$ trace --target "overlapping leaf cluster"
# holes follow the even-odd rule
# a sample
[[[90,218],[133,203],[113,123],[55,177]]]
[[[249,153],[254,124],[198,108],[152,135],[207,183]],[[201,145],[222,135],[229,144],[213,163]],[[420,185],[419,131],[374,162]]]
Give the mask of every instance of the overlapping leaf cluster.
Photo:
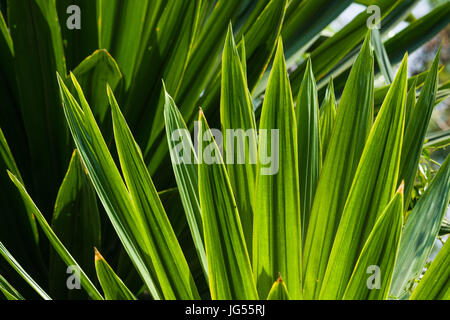
[[[3,104],[0,125],[1,185],[5,191],[0,199],[0,253],[17,273],[0,263],[0,290],[8,300],[36,294],[43,298],[133,299],[147,295],[154,299],[381,299],[392,298],[449,299],[448,264],[449,251],[447,243],[415,289],[440,228],[450,197],[450,161],[448,157],[405,220],[431,114],[436,102],[448,96],[447,84],[438,85],[439,52],[429,72],[407,79],[407,54],[448,23],[450,4],[444,4],[383,43],[382,36],[409,13],[416,1],[375,1],[382,11],[382,30],[367,34],[365,11],[331,37],[319,33],[353,1],[290,1],[282,0],[240,1],[78,0],[85,24],[79,32],[62,27],[70,0],[0,0],[0,9],[7,5],[7,24],[0,14],[0,97]],[[216,142],[209,126],[252,132],[244,142],[246,159],[257,158],[257,163],[231,164],[225,160],[239,152],[237,144]],[[195,120],[199,124],[198,136],[185,135],[190,162],[178,162],[172,132],[192,129]],[[264,174],[267,164],[258,156],[262,150],[278,154],[276,174]],[[78,272],[83,291],[66,290],[67,267]],[[377,288],[369,287],[367,270],[375,266],[382,272]],[[200,160],[206,147],[222,160],[211,164]],[[374,88],[374,77],[381,71],[387,86]],[[23,23],[21,12],[26,12],[32,24]],[[390,64],[402,61],[395,75]],[[306,50],[310,56],[298,62]],[[271,137],[276,129],[278,144]]]

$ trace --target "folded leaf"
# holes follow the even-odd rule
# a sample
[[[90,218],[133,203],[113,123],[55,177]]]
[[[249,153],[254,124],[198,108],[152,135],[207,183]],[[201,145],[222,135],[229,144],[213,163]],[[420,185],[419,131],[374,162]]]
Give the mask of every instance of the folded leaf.
[[[402,226],[403,206],[403,184],[399,190],[378,219],[363,248],[344,295],[342,299],[355,300],[387,300],[398,250]]]
[[[411,296],[410,300],[450,300],[450,294],[450,241],[446,241],[446,242],[428,269]]]
[[[87,98],[93,107],[93,112],[98,122],[103,124],[109,108],[108,98],[104,88],[109,84],[114,89],[122,78],[122,75],[115,60],[113,58],[106,50],[97,50],[81,62],[73,71],[83,89],[87,94]]]
[[[158,276],[166,279],[166,271],[156,274],[154,262],[155,254],[150,242],[155,240],[151,237],[147,217],[134,202],[118,170],[102,136],[89,106],[73,74],[72,80],[77,90],[82,108],[70,93],[62,80],[58,77],[61,93],[61,97],[67,121],[71,130],[75,143],[91,180],[114,228],[130,258],[145,283],[153,298],[158,299],[165,298],[174,300],[180,292],[174,293],[175,287],[169,286],[161,287],[158,281]],[[185,288],[183,282],[174,283],[177,289],[184,288],[184,292],[180,296],[187,299],[195,297],[189,293],[193,289],[190,282]],[[168,271],[177,273],[176,266],[171,260],[173,268]],[[138,164],[143,160],[138,157],[134,161]],[[190,273],[185,273],[182,277],[190,277]],[[183,259],[176,262],[183,264]],[[137,148],[134,142],[133,148]],[[164,220],[164,215],[160,218]]]
[[[239,215],[229,179],[219,149],[207,124],[204,114],[200,110],[199,122],[200,126],[199,131],[199,185],[200,203],[202,212],[206,251],[209,271],[209,278],[211,298],[215,300],[246,299],[254,300],[258,297]]]
[[[267,300],[290,300],[286,285],[280,275],[279,277],[275,282],[272,287],[267,298]]]
[[[381,72],[384,76],[385,82],[389,84],[393,82],[394,78],[394,73],[385,48],[382,41],[380,31],[375,27],[372,31],[372,42],[374,46],[374,50],[378,65],[381,70]]]
[[[300,89],[296,103],[295,111],[297,124],[298,156],[301,218],[302,216],[302,232],[305,232],[308,225],[311,209],[322,165],[322,161],[320,148],[319,127],[319,110],[317,93],[317,89],[310,59],[308,59],[306,70]]]
[[[199,297],[194,281],[183,253],[160,200],[144,162],[140,149],[136,143],[115,99],[112,89],[108,86],[108,94],[112,111],[115,139],[123,175],[132,201],[137,214],[136,219],[138,226],[136,232],[141,232],[142,239],[147,246],[155,271],[155,276],[166,299],[195,299]]]
[[[341,299],[346,288],[357,259],[377,219],[394,194],[397,184],[401,148],[403,137],[407,79],[407,56],[406,54],[371,131],[363,152],[351,189],[344,208],[328,263],[319,298],[324,299]]]
[[[172,164],[173,170],[189,227],[194,244],[206,278],[208,281],[208,270],[207,261],[204,243],[203,224],[202,220],[198,187],[198,161],[190,135],[186,125],[172,98],[166,93],[165,114],[165,119],[167,138]],[[180,139],[183,147],[183,155],[173,153],[178,149],[177,139]],[[184,147],[189,149],[185,151]]]
[[[438,234],[442,220],[448,207],[450,199],[450,157],[449,155],[430,184],[418,201],[410,214],[403,230],[400,245],[398,258],[395,269],[393,281],[389,295],[399,298],[407,298],[415,283],[415,279],[419,278],[427,259],[430,254],[436,238]]]
[[[116,274],[109,265],[100,253],[95,248],[95,266],[97,273],[98,278],[102,287],[106,300],[136,300],[135,296],[131,292],[126,286],[123,282]]]
[[[416,103],[416,97],[417,83],[417,79],[414,79],[414,81],[409,90],[407,94],[406,106],[405,115],[405,131],[406,131],[408,127],[409,121],[411,119],[411,115],[413,114]]]
[[[253,223],[253,214],[255,187],[257,151],[257,143],[255,122],[251,97],[247,87],[247,83],[246,78],[234,40],[231,25],[230,26],[225,43],[222,61],[222,71],[221,100],[220,107],[222,130],[225,137],[224,142],[224,158],[231,185],[234,193],[247,246],[251,254]]]
[[[97,290],[94,285],[60,240],[51,228],[40,211],[35,204],[20,181],[12,173],[8,172],[10,178],[18,190],[29,211],[32,212],[52,246],[68,267],[71,267],[78,272],[80,279],[80,283],[92,299],[99,300],[103,300],[103,298]]]
[[[297,299],[301,297],[301,230],[297,148],[297,134],[293,100],[283,54],[283,46],[280,38],[262,109],[260,124],[258,148],[259,156],[257,171],[253,234],[253,268],[260,297],[267,296],[276,278],[278,273],[282,273],[292,299]],[[272,162],[265,159],[270,154]]]
[[[440,51],[439,50],[430,69],[425,82],[413,111],[408,120],[408,126],[405,131],[404,141],[401,152],[402,155],[400,165],[399,180],[405,180],[405,204],[409,203],[410,196],[413,186],[420,158],[426,134],[434,107],[438,82],[438,72]]]
[[[339,104],[334,128],[327,151],[327,156],[323,165],[313,204],[305,240],[303,258],[304,274],[304,284],[303,291],[305,299],[312,299],[318,296],[326,266],[333,242],[334,237],[346,199],[368,135],[372,124],[373,104],[373,57],[370,47],[370,35],[368,34],[360,53],[352,69]]]
[[[333,78],[330,78],[325,97],[320,108],[320,114],[319,127],[321,146],[322,161],[325,161],[326,154],[331,136],[334,126],[336,118],[336,102],[334,92]]]
[[[93,246],[100,246],[100,219],[95,191],[92,186],[85,172],[77,151],[74,151],[72,157],[68,170],[58,193],[55,205],[51,226],[53,230],[68,250],[77,260],[91,278],[95,276],[95,270],[92,261],[92,254]],[[50,255],[49,272],[52,276],[50,278],[50,293],[56,298],[61,299],[71,297],[78,299],[84,299],[87,297],[80,294],[80,290],[67,290],[66,282],[67,276],[67,268],[65,264],[54,250],[50,250]]]

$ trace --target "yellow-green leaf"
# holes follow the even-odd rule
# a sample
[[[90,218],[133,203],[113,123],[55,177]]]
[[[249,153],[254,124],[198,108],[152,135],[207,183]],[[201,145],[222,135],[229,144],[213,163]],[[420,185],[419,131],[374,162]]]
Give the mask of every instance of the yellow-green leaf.
[[[324,100],[320,108],[320,117],[319,126],[321,146],[322,161],[325,161],[325,159],[329,143],[334,125],[336,117],[336,102],[334,92],[333,78],[331,76],[326,92]]]
[[[199,198],[198,183],[198,161],[194,147],[189,132],[182,116],[169,94],[165,91],[165,110],[164,112],[167,138],[171,158],[172,166],[182,203],[185,211],[186,217],[194,244],[205,275],[205,279],[208,279],[208,269],[204,242],[203,225]],[[181,156],[179,148],[182,147],[182,154]]]
[[[245,71],[242,66],[239,53],[234,42],[231,24],[226,38],[222,61],[222,73],[221,96],[220,111],[222,128],[224,136],[224,158],[231,185],[234,192],[240,218],[247,246],[250,252],[252,243],[254,197],[256,173],[257,147],[256,128],[251,97],[247,85]]]
[[[126,286],[123,282],[116,274],[96,248],[95,249],[95,267],[97,272],[97,276],[104,293],[106,300],[136,300],[135,296],[131,292]]]
[[[447,240],[428,269],[411,296],[410,300],[450,300],[450,241]]]
[[[335,125],[327,151],[327,156],[323,165],[312,208],[309,224],[305,238],[303,257],[303,268],[304,284],[303,291],[305,299],[317,298],[320,289],[334,237],[346,199],[368,135],[372,124],[373,104],[373,70],[374,66],[373,57],[370,47],[370,34],[368,34],[360,53],[352,69],[339,103]]]
[[[237,299],[257,299],[258,297],[239,215],[235,200],[225,166],[218,147],[208,126],[202,110],[200,111],[199,122],[199,140],[198,144],[199,170],[199,185],[200,203],[202,212],[206,252],[208,263],[211,298],[216,300]]]
[[[115,139],[123,175],[133,204],[138,214],[137,218],[138,228],[134,232],[142,232],[141,236],[148,249],[153,265],[155,277],[166,299],[195,299],[200,298],[188,265],[154,185],[143,160],[142,154],[122,114],[112,91],[108,86],[108,94],[111,105]]]
[[[253,268],[260,297],[266,297],[279,273],[283,274],[287,287],[292,298],[298,300],[301,296],[301,230],[297,150],[297,134],[293,100],[284,58],[282,42],[280,38],[262,109],[260,125],[258,148],[258,158],[253,238]]]
[[[268,295],[267,300],[290,300],[288,291],[286,285],[281,276],[279,276],[279,277],[275,282],[272,287]]]
[[[319,124],[319,109],[318,104],[317,89],[310,59],[308,59],[306,70],[300,89],[296,103],[295,111],[297,124],[298,156],[300,196],[300,204],[302,221],[302,231],[305,231],[308,225],[312,205],[318,181],[322,163],[320,151]]]
[[[349,300],[383,300],[387,299],[391,282],[398,250],[402,226],[403,204],[403,184],[399,190],[380,216],[366,242],[359,257],[343,298]]]
[[[394,194],[397,184],[401,148],[403,138],[407,80],[407,54],[406,54],[371,131],[365,147],[348,197],[344,208],[330,256],[319,298],[324,299],[341,299],[346,288],[357,259],[377,219]]]
[[[394,279],[392,285],[390,294],[397,298],[403,299],[410,295],[410,290],[415,286],[415,280],[419,278],[427,259],[430,254],[432,249],[450,200],[450,155],[447,158],[430,184],[416,204],[408,218],[402,233],[398,258],[394,272]]]

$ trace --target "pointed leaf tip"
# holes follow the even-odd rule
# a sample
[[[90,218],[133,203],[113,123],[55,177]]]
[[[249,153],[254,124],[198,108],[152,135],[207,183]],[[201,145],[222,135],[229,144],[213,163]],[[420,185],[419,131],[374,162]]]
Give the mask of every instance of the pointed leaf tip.
[[[94,247],[95,258],[95,262],[96,261],[104,260],[103,256],[100,253],[96,247]]]
[[[404,192],[404,187],[405,183],[403,179],[397,191],[397,193],[399,193],[403,194]]]

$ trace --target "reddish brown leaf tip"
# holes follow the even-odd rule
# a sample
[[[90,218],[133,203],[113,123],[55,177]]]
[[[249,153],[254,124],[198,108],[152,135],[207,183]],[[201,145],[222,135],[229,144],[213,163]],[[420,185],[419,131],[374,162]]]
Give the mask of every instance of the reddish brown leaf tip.
[[[399,193],[403,194],[404,192],[404,181],[403,179],[397,191],[397,193]]]
[[[284,282],[283,278],[282,278],[280,273],[278,273],[278,277],[276,281],[278,283],[283,283]]]
[[[104,259],[100,253],[97,249],[98,248],[94,247],[95,257],[95,261],[104,260]]]

